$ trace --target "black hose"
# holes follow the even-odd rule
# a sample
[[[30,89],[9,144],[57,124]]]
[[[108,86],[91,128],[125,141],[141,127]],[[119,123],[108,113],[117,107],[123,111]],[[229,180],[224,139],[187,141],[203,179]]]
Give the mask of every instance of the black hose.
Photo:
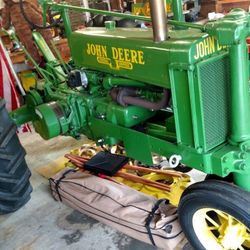
[[[117,89],[116,88],[112,89],[110,94],[111,94],[112,99],[119,103],[119,104],[123,106],[132,105],[142,107],[147,109],[156,111],[164,108],[168,105],[170,98],[170,91],[166,89],[163,90],[163,96],[159,101],[155,102],[153,102],[149,101],[137,96],[136,89],[128,88],[121,88]]]
[[[60,19],[55,21],[51,24],[46,26],[42,26],[35,24],[30,20],[26,14],[24,9],[24,5],[23,0],[19,0],[20,9],[23,16],[26,21],[31,25],[32,29],[48,29],[53,28],[57,26],[58,26],[58,25],[60,21]]]

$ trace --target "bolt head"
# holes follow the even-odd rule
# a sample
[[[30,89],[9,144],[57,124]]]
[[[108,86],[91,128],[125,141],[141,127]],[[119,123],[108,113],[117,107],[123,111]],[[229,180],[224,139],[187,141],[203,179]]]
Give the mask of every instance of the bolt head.
[[[243,162],[239,163],[238,162],[237,168],[238,170],[242,170],[243,171],[247,169],[247,165]]]
[[[225,163],[228,162],[228,157],[223,157],[222,161]]]
[[[238,154],[238,158],[241,159],[246,159],[247,158],[247,154],[245,152],[241,152]]]
[[[242,170],[246,170],[247,169],[247,165],[244,163],[243,162],[240,166],[241,171]]]
[[[250,151],[250,147],[247,145],[243,145],[242,148],[243,151],[248,152]]]

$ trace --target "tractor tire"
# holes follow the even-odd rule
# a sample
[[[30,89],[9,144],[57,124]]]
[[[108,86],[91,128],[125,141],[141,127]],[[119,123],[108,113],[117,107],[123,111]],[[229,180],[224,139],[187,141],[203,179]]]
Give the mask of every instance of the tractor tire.
[[[250,249],[250,197],[250,193],[245,191],[234,185],[223,181],[213,180],[209,180],[193,184],[184,191],[178,209],[180,223],[185,234],[188,240],[194,249],[200,250],[213,249],[219,250],[228,249]]]
[[[25,159],[26,153],[20,142],[16,133],[16,126],[10,118],[6,109],[4,100],[0,99],[0,214],[4,214],[13,212],[17,210],[25,204],[26,204],[30,197],[32,190],[29,180],[31,173],[27,166]]]

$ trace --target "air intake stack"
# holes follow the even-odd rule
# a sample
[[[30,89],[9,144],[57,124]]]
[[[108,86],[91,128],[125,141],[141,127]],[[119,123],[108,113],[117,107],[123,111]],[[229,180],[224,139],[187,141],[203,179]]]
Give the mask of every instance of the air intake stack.
[[[167,40],[168,36],[167,18],[165,4],[164,0],[150,0],[150,8],[152,23],[154,37],[154,41],[157,43]]]

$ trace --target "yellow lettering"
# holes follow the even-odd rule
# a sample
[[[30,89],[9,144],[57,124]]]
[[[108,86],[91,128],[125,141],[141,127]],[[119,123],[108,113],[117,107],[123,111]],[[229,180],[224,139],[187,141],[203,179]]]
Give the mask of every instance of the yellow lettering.
[[[214,37],[210,37],[208,38],[210,42],[210,53],[214,53],[215,51],[215,41]]]
[[[103,62],[108,62],[104,59],[111,61],[109,60],[115,60],[118,66],[118,69],[122,68],[127,69],[132,69],[133,65],[131,64],[138,64],[143,65],[145,64],[144,57],[144,53],[143,51],[131,50],[127,48],[125,48],[109,47],[98,44],[93,44],[87,43],[87,47],[86,52],[87,54],[92,56],[96,56],[97,58],[98,63],[105,64],[109,64]],[[111,49],[111,56],[109,51]]]
[[[138,58],[139,64],[144,65],[145,64],[144,57],[144,52],[142,51],[138,51]]]
[[[96,52],[97,56],[101,57],[102,56],[101,51],[101,46],[100,45],[96,45]]]
[[[219,43],[218,41],[217,44],[217,50],[220,51],[224,48],[219,44]]]
[[[197,43],[196,48],[196,55],[194,56],[195,60],[198,60],[200,58],[199,51],[199,47]]]
[[[87,54],[90,55],[91,53],[90,48],[90,44],[88,42],[87,47]]]
[[[101,46],[102,50],[102,57],[108,58],[106,57],[108,57],[107,54],[107,47],[105,46]]]
[[[130,50],[128,49],[124,49],[124,58],[126,62],[130,62],[130,53],[129,55]]]
[[[204,46],[203,42],[200,42],[199,45],[199,49],[200,57],[203,58],[205,54],[204,50]]]
[[[119,55],[118,54],[118,50],[114,47],[112,47],[112,55],[113,59],[117,60]]]
[[[131,50],[131,62],[134,63],[138,64],[137,57],[137,51],[133,50]]]
[[[218,51],[222,51],[220,50],[227,48],[227,46],[221,46],[218,42],[214,37],[209,37],[207,38],[201,42],[200,41],[197,45],[196,43],[196,54],[194,55],[194,59],[197,60],[204,57],[208,55],[210,55]]]
[[[95,56],[95,55],[99,57],[103,57],[107,58],[107,48],[106,46],[91,44],[88,43],[87,46],[87,51],[86,51],[88,55],[92,55]]]
[[[204,53],[205,55],[209,55],[210,53],[209,39],[205,39],[204,42]]]
[[[91,51],[91,53],[94,57],[96,54],[96,49],[94,45],[92,43],[90,49]]]
[[[122,48],[118,48],[119,59],[120,61],[124,61],[123,53],[123,49]]]

